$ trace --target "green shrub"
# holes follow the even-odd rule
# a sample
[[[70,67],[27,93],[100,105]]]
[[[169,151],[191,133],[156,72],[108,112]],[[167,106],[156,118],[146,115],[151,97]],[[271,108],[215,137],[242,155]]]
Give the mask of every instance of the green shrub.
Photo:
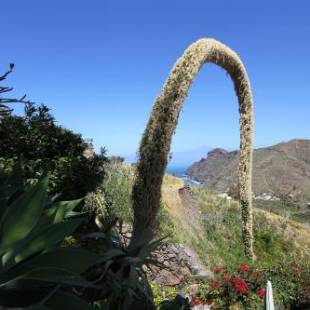
[[[12,169],[16,163],[21,162],[24,178],[29,179],[37,179],[42,175],[43,171],[47,172],[49,177],[49,185],[48,190],[49,194],[60,194],[59,199],[71,199],[79,197],[83,197],[89,192],[94,191],[99,184],[101,184],[104,174],[104,163],[108,161],[104,153],[97,155],[92,151],[89,144],[82,139],[81,135],[75,133],[56,124],[54,119],[47,107],[43,105],[38,107],[32,104],[25,105],[25,116],[19,116],[8,114],[2,117],[0,123],[0,177],[5,178]]]
[[[122,158],[114,157],[109,159],[109,162],[105,164],[105,177],[103,182],[97,191],[87,196],[85,204],[85,210],[90,210],[99,209],[111,218],[117,218],[131,225],[133,221],[132,203],[131,194],[134,181],[135,171],[135,167],[128,164],[124,164]],[[158,220],[158,224],[156,228],[157,231],[160,236],[173,236],[175,232],[174,224],[164,206],[162,202],[159,212],[157,216]]]
[[[133,220],[132,203],[131,195],[134,178],[134,168],[130,165],[124,164],[120,161],[113,160],[105,165],[105,177],[101,186],[102,192],[103,192],[107,210],[110,215],[119,218],[128,223],[132,223]]]

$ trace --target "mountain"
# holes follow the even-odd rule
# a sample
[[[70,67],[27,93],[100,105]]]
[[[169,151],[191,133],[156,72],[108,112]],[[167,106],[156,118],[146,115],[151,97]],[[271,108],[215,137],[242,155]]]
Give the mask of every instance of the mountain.
[[[282,194],[302,195],[302,197],[310,198],[310,140],[300,139],[288,141],[267,147],[255,149],[253,158],[254,162],[253,169],[253,191],[255,195],[266,193]],[[187,174],[192,178],[203,183],[209,188],[218,192],[226,192],[237,184],[238,178],[238,167],[239,151],[235,151],[229,152],[223,149],[218,148],[212,150],[208,153],[206,158],[202,158],[199,162],[196,162],[187,169]]]

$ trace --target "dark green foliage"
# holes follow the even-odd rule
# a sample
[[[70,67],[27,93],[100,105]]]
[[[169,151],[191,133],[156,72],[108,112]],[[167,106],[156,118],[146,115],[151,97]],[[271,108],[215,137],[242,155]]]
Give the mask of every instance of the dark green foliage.
[[[80,307],[74,309],[89,309],[88,304],[72,293],[68,286],[85,287],[95,287],[92,283],[81,277],[81,273],[102,260],[100,256],[82,249],[61,247],[61,244],[66,236],[71,235],[81,223],[82,219],[80,214],[73,211],[79,204],[79,200],[54,203],[47,198],[47,178],[40,179],[35,186],[25,186],[12,176],[11,178],[2,183],[0,189],[1,206],[0,229],[0,305],[6,307],[26,307],[30,306],[34,309],[58,309],[55,304],[69,305],[73,302],[79,303]]]
[[[161,239],[148,243],[142,242],[143,246],[132,251],[128,251],[115,227],[116,220],[108,218],[97,217],[92,226],[94,230],[81,234],[75,232],[77,227],[82,223],[84,217],[73,210],[80,204],[81,200],[55,202],[47,196],[47,177],[42,178],[34,185],[24,185],[18,172],[0,186],[1,215],[0,220],[0,306],[11,307],[28,307],[34,309],[92,309],[92,303],[100,301],[102,309],[135,309],[136,305],[140,305],[140,309],[154,309],[151,292],[146,278],[142,270],[142,265],[156,264],[151,253],[160,245]],[[64,238],[74,232],[77,239],[74,247],[64,247]],[[78,246],[84,243],[84,250]]]
[[[16,163],[21,162],[25,179],[37,179],[46,170],[50,180],[48,190],[50,194],[60,194],[60,199],[71,199],[85,196],[88,192],[93,191],[102,180],[104,175],[104,171],[103,164],[107,161],[104,152],[97,156],[91,149],[91,146],[82,139],[81,135],[76,134],[69,130],[57,125],[53,117],[46,106],[42,105],[38,107],[32,104],[25,105],[25,117],[8,114],[1,119],[0,126],[0,138],[1,142],[0,151],[0,176],[6,177]]]

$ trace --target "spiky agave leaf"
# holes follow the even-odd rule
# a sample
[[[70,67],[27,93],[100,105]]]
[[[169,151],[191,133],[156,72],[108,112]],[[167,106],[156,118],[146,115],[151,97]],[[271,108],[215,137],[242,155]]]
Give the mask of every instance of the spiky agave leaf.
[[[22,189],[23,194],[11,198],[15,191],[14,186],[2,185],[1,197],[5,197],[2,201],[3,212],[0,220],[1,238],[0,247],[2,255],[0,253],[0,305],[12,307],[24,307],[34,303],[36,308],[45,309],[50,306],[38,302],[58,286],[59,288],[47,303],[65,303],[65,300],[75,300],[80,299],[73,295],[67,296],[62,294],[62,285],[91,287],[97,288],[95,284],[88,281],[79,275],[92,266],[101,263],[103,258],[97,254],[78,248],[63,248],[59,247],[65,236],[72,234],[83,219],[69,217],[73,209],[79,204],[80,200],[57,203],[53,205],[46,198],[47,179],[43,178],[35,185]],[[55,309],[52,305],[51,309]]]
[[[33,186],[30,191],[26,192],[19,197],[8,206],[7,207],[0,220],[0,255],[8,248],[24,238],[30,233],[37,224],[42,213],[45,204],[47,183],[47,178],[44,178],[39,181],[37,185]]]

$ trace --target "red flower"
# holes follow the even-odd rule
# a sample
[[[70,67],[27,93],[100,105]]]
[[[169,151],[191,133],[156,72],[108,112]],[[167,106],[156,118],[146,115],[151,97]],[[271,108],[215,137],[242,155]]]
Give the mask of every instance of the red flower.
[[[221,286],[219,285],[221,285],[219,281],[215,280],[214,279],[211,283],[211,287],[213,288],[217,288]]]
[[[249,272],[252,270],[245,264],[240,264],[239,269],[241,272]]]
[[[213,272],[215,273],[213,274],[219,274],[221,272],[222,268],[220,267],[216,267]]]
[[[223,276],[223,278],[224,282],[229,283],[230,282],[232,277],[230,275],[226,274]]]
[[[261,288],[257,291],[257,295],[261,298],[264,298],[265,294],[265,290],[266,292],[265,288]]]
[[[248,294],[249,291],[248,286],[244,279],[243,279],[240,277],[237,276],[232,279],[232,281],[233,287],[236,292],[241,294],[244,295]]]

